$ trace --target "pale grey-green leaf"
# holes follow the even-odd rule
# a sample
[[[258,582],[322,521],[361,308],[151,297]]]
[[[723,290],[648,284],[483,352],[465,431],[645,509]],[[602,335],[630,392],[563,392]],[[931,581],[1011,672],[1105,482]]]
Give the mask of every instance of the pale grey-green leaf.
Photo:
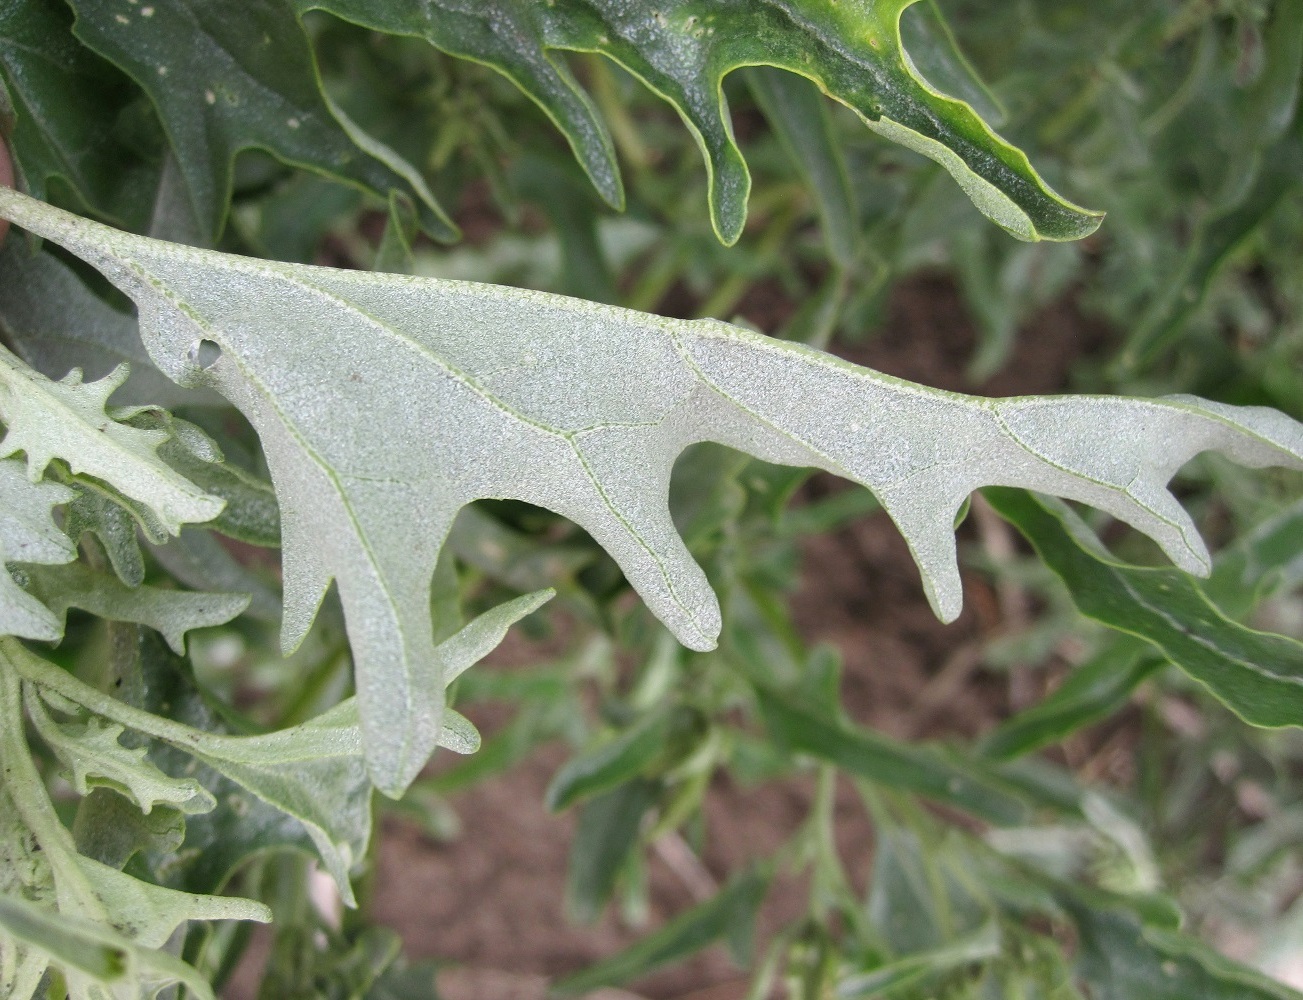
[[[54,524],[52,513],[54,508],[73,499],[75,494],[66,487],[53,483],[29,481],[21,460],[0,460],[0,563],[58,564],[69,562],[77,556],[70,539]],[[54,640],[63,632],[59,619],[36,598],[19,587],[5,567],[0,564],[0,634],[45,640]]]
[[[208,495],[175,472],[155,452],[168,437],[164,432],[132,428],[113,419],[104,411],[109,397],[126,380],[129,370],[124,364],[97,382],[83,383],[81,370],[74,368],[57,383],[33,370],[8,351],[0,347],[0,417],[8,428],[0,447],[0,458],[25,452],[29,477],[38,480],[51,460],[59,457],[75,472],[94,476],[147,507],[171,534],[179,533],[181,524],[208,521],[222,511],[223,501]]]
[[[1303,428],[1278,414],[1187,401],[1089,397],[988,399],[927,389],[720,322],[673,320],[546,294],[482,285],[255,261],[130,236],[3,190],[0,214],[85,258],[138,303],[143,339],[157,367],[184,385],[211,384],[238,405],[259,431],[284,514],[285,645],[300,641],[331,581],[338,580],[356,660],[358,697],[372,775],[383,790],[397,793],[413,778],[437,742],[441,690],[449,665],[433,643],[429,609],[431,573],[457,509],[478,498],[513,498],[546,507],[576,521],[611,553],[646,603],[686,645],[712,649],[721,626],[718,601],[672,524],[666,496],[675,459],[687,445],[708,439],[777,463],[825,468],[871,488],[909,541],[934,608],[948,622],[959,613],[961,594],[953,533],[954,515],[971,491],[983,485],[1021,485],[1096,505],[1148,533],[1183,567],[1203,571],[1208,557],[1192,523],[1165,486],[1173,471],[1196,453],[1213,447],[1248,465],[1303,465]],[[195,362],[205,341],[221,353],[205,370]]]
[[[69,770],[74,788],[83,796],[97,786],[109,787],[131,798],[141,811],[148,814],[159,803],[170,806],[184,813],[195,814],[210,811],[217,804],[209,792],[193,778],[172,778],[147,759],[145,747],[128,747],[119,742],[125,727],[93,716],[70,723],[60,723],[53,719],[40,697],[27,698],[28,714],[40,736]]]
[[[116,310],[92,293],[71,269],[47,252],[32,253],[23,241],[13,240],[0,249],[0,325],[16,352],[34,368],[51,379],[63,378],[73,367],[81,368],[87,378],[102,378],[123,363],[130,364],[130,375],[110,399],[113,405],[149,404],[171,406],[185,403],[210,405],[222,403],[221,397],[211,391],[184,390],[158,372],[149,359],[133,317]]]
[[[61,920],[75,937],[61,943],[74,949],[73,957],[65,959],[57,941],[47,934],[15,932],[11,925],[4,937],[17,945],[0,960],[0,984],[10,988],[4,996],[27,1000],[48,963],[62,967],[69,997],[88,1000],[120,1000],[154,996],[167,984],[183,982],[199,996],[212,997],[206,983],[193,968],[160,949],[187,920],[270,920],[268,908],[251,900],[191,894],[149,884],[78,853],[70,833],[58,818],[26,744],[23,718],[24,686],[30,703],[38,697],[21,677],[24,662],[44,663],[11,638],[0,640],[0,758],[5,762],[0,780],[0,895],[18,896]],[[117,949],[127,968],[101,969],[85,968],[86,947],[97,941]],[[56,666],[44,664],[53,675],[73,679]]]
[[[348,875],[353,864],[360,859],[371,834],[370,795],[355,702],[350,700],[304,724],[259,736],[242,737],[210,733],[156,716],[113,699],[37,656],[13,640],[0,640],[0,680],[8,670],[37,686],[45,700],[62,699],[108,721],[162,741],[196,758],[301,824],[317,848],[327,871],[334,877],[346,902],[355,902]]]
[[[56,617],[58,628],[55,638],[62,635],[62,622],[69,607],[76,607],[111,620],[145,625],[161,633],[171,648],[181,656],[185,650],[185,634],[192,629],[225,624],[241,613],[249,603],[249,595],[177,591],[149,586],[130,587],[114,576],[93,571],[80,564],[52,567],[30,567],[31,590]]]

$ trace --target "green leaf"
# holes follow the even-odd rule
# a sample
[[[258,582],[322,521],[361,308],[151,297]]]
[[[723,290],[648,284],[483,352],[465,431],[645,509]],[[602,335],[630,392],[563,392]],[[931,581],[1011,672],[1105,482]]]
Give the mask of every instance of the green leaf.
[[[1001,953],[1001,942],[998,924],[989,922],[973,932],[959,937],[941,947],[914,953],[887,963],[871,971],[848,976],[838,983],[835,996],[841,1000],[887,996],[889,992],[914,984],[923,979],[996,958]]]
[[[590,922],[596,919],[614,891],[618,877],[639,844],[638,834],[645,814],[655,804],[662,787],[660,782],[644,778],[635,778],[587,802],[581,812],[571,849],[566,892],[570,912],[577,921]]]
[[[1164,291],[1152,300],[1114,365],[1120,378],[1142,369],[1177,341],[1189,321],[1203,305],[1209,288],[1228,258],[1270,219],[1278,205],[1299,188],[1303,170],[1303,136],[1287,135],[1272,148],[1261,152],[1261,163],[1241,198],[1206,217],[1198,227],[1178,271],[1165,284]]]
[[[1113,629],[1146,640],[1245,721],[1261,727],[1303,726],[1303,644],[1285,637],[1252,630],[1223,615],[1191,578],[1171,570],[1134,567],[1116,562],[1071,510],[1057,501],[1003,488],[991,488],[984,492],[994,508],[1022,532],[1048,566],[1063,580],[1080,612]]]
[[[1226,958],[1188,934],[1146,921],[1127,905],[1094,905],[1065,893],[1060,896],[1078,929],[1078,970],[1083,979],[1091,984],[1091,995],[1099,1000],[1188,1000],[1197,996],[1201,1000],[1300,1000],[1302,994],[1242,964]]]
[[[843,153],[835,134],[827,106],[816,86],[809,80],[784,71],[763,67],[752,67],[745,71],[745,78],[768,122],[814,194],[820,221],[831,258],[841,267],[850,267],[858,256],[861,242],[859,210]]]
[[[437,743],[445,661],[433,644],[429,580],[456,511],[477,498],[511,498],[542,505],[575,521],[612,555],[649,606],[687,646],[710,650],[720,630],[720,611],[710,586],[677,534],[665,500],[674,460],[687,444],[710,439],[774,462],[827,469],[870,487],[906,536],[934,608],[946,622],[958,615],[962,596],[953,533],[955,515],[973,489],[992,483],[1016,484],[1094,504],[1151,535],[1181,568],[1206,573],[1210,559],[1189,517],[1164,485],[1193,454],[1216,448],[1244,465],[1303,465],[1303,427],[1272,410],[1230,407],[1186,397],[1150,400],[1084,396],[988,399],[930,390],[716,321],[671,320],[539,293],[480,285],[257,262],[124,234],[1,190],[0,213],[88,259],[138,301],[146,345],[159,368],[183,384],[213,384],[242,409],[261,437],[281,505],[285,587],[283,646],[292,650],[305,633],[331,580],[338,580],[356,663],[357,690],[371,770],[378,787],[395,794],[408,784]],[[221,354],[206,369],[195,362],[208,350]]]
[[[128,706],[96,691],[11,640],[0,640],[0,675],[8,670],[53,693],[108,721],[169,744],[206,765],[302,826],[321,856],[324,867],[336,881],[345,900],[351,905],[354,899],[349,881],[349,869],[362,856],[370,834],[370,787],[365,776],[355,704],[350,700],[303,725],[259,736],[237,737],[205,732]]]
[[[903,744],[868,731],[833,722],[798,705],[786,694],[758,688],[756,692],[761,712],[771,736],[791,752],[806,754],[841,768],[848,773],[891,788],[915,793],[958,807],[999,825],[1017,824],[1029,818],[1029,801],[995,772],[938,747]]]
[[[56,639],[62,635],[62,622],[69,607],[76,607],[110,620],[146,625],[162,634],[171,648],[179,654],[185,650],[185,634],[192,629],[220,625],[230,621],[243,611],[249,600],[248,595],[185,592],[148,586],[130,587],[113,576],[93,571],[80,564],[57,567],[30,567],[31,590],[54,614],[59,624]]]
[[[52,483],[29,481],[21,460],[0,460],[0,563],[61,564],[76,558],[75,548],[53,522],[53,508],[72,499],[76,495],[65,487]],[[58,618],[37,599],[18,586],[6,568],[0,567],[0,634],[20,636],[33,639],[54,640],[63,632]]]
[[[653,712],[615,737],[593,749],[570,759],[555,775],[545,794],[545,804],[550,810],[559,811],[581,800],[619,785],[641,774],[648,764],[663,754],[673,719],[673,711],[667,709]]]
[[[1120,710],[1138,686],[1166,663],[1149,644],[1130,636],[1118,635],[1085,663],[1075,668],[1062,685],[1040,702],[1005,722],[982,742],[982,752],[994,759],[1009,759],[1063,739],[1068,733]],[[1303,501],[1298,502],[1242,536],[1228,549],[1218,554],[1212,576],[1199,587],[1228,617],[1243,618],[1264,598],[1297,585],[1303,573]]]
[[[900,22],[901,38],[906,52],[917,74],[935,90],[966,103],[980,116],[992,124],[999,124],[1006,118],[1006,110],[977,73],[960,47],[936,0],[924,0],[906,8]]]
[[[1166,664],[1164,660],[1155,657],[1146,645],[1126,637],[1121,637],[1085,663],[1077,666],[1060,687],[1040,702],[1005,722],[982,742],[981,749],[985,756],[995,760],[1008,760],[1060,741],[1083,726],[1111,715],[1122,707],[1141,683]]]
[[[15,118],[12,136],[8,137],[20,180],[30,194],[44,200],[52,177],[65,184],[85,209],[133,226],[142,221],[135,210],[157,173],[116,137],[114,125],[135,95],[129,80],[78,43],[70,34],[71,18],[65,4],[51,0],[11,0],[0,7],[0,107],[10,104]]]
[[[98,382],[84,383],[78,368],[56,383],[29,368],[11,353],[0,347],[0,415],[8,431],[0,445],[0,458],[24,451],[29,475],[35,482],[53,458],[63,459],[74,472],[97,477],[146,508],[171,535],[179,532],[182,523],[208,521],[220,513],[224,501],[208,495],[176,473],[159,458],[156,450],[167,438],[162,432],[138,430],[111,418],[104,409],[110,394],[127,379],[128,369],[123,365]]]
[[[5,765],[0,781],[0,867],[0,898],[17,896],[59,918],[72,937],[54,937],[29,922],[14,935],[25,943],[9,955],[0,974],[25,991],[34,988],[50,961],[62,966],[69,996],[87,1000],[104,996],[94,987],[105,970],[111,979],[128,976],[137,995],[151,997],[169,983],[183,982],[201,997],[212,994],[196,971],[160,949],[181,925],[190,920],[269,920],[270,912],[261,904],[248,900],[186,893],[147,883],[79,854],[67,829],[62,825],[45,790],[24,739],[21,657],[41,663],[12,638],[0,642],[0,749]],[[94,942],[116,948],[128,960],[105,969],[94,962]],[[46,665],[54,673],[68,677],[60,669]],[[12,935],[14,920],[3,925]],[[46,947],[59,948],[47,955]]]
[[[221,396],[200,390],[184,390],[162,375],[150,361],[132,317],[116,310],[92,293],[72,270],[48,252],[32,253],[23,241],[11,240],[0,251],[0,325],[14,351],[39,372],[52,379],[61,379],[74,368],[81,368],[87,378],[100,379],[124,364],[130,364],[130,375],[109,397],[113,405],[156,405],[167,406],[222,403]]]
[[[104,928],[53,914],[49,911],[16,897],[0,895],[0,936],[7,936],[12,942],[37,948],[48,957],[54,957],[101,983],[117,982],[127,976],[131,962],[130,946],[117,942]],[[0,978],[0,987],[9,987],[4,996],[13,998],[32,995],[36,983],[19,983],[16,976],[13,982]]]
[[[164,125],[197,220],[210,243],[221,232],[231,192],[233,160],[239,151],[257,147],[288,163],[342,180],[382,196],[406,198],[413,204],[431,235],[454,239],[457,232],[413,167],[352,124],[322,91],[308,39],[287,4],[249,5],[238,0],[176,0],[166,3],[123,4],[114,0],[74,0],[75,35],[86,45],[125,71],[150,96]]]
[[[753,868],[737,877],[715,897],[686,911],[623,951],[554,984],[552,993],[562,995],[580,994],[633,979],[668,964],[679,961],[736,932],[738,928],[752,923],[769,887],[770,873]]]
[[[800,0],[768,0],[723,6],[701,0],[666,0],[654,11],[613,0],[568,0],[524,5],[498,0],[478,3],[471,8],[446,0],[423,4],[410,0],[379,5],[358,0],[298,0],[299,9],[320,9],[379,31],[423,37],[445,52],[489,65],[504,74],[542,107],[562,131],[604,198],[617,207],[623,198],[611,140],[592,103],[565,65],[561,52],[596,52],[615,60],[677,109],[707,158],[712,222],[722,242],[734,244],[744,227],[751,178],[735,140],[722,86],[725,75],[742,66],[772,66],[807,77],[826,93],[855,110],[872,130],[942,163],[986,215],[1022,239],[1076,239],[1095,231],[1101,218],[1068,203],[1047,188],[1022,154],[995,135],[966,103],[939,95],[920,78],[901,43],[900,16],[914,0],[876,0],[860,4],[826,5]]]
[[[88,795],[93,787],[107,787],[129,797],[143,813],[149,814],[157,803],[170,806],[184,813],[204,813],[215,807],[216,801],[195,779],[170,777],[146,759],[146,747],[127,748],[120,741],[125,727],[92,716],[80,721],[61,724],[52,719],[41,698],[28,698],[26,702],[29,716],[41,737],[70,771],[73,785],[79,795]]]
[[[208,592],[222,591],[248,594],[251,599],[245,613],[259,621],[279,624],[281,615],[280,591],[236,560],[211,532],[200,528],[184,527],[180,535],[163,545],[150,545],[151,555],[179,582],[196,589]]]
[[[64,518],[64,531],[78,545],[88,531],[98,539],[119,579],[130,587],[137,587],[143,582],[145,574],[144,558],[138,541],[136,523],[130,511],[117,502],[113,495],[94,481],[73,481],[77,496],[67,507]]]

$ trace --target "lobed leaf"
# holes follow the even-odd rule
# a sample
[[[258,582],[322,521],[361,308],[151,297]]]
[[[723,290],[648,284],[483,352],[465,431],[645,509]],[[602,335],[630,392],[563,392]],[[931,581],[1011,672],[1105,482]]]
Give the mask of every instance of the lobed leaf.
[[[133,209],[154,181],[157,171],[114,135],[115,125],[134,96],[129,79],[79,44],[70,34],[71,16],[64,4],[50,0],[11,0],[0,7],[0,111],[11,123],[5,131],[21,183],[32,196],[45,199],[50,179],[62,181],[84,208],[132,226],[142,221]]]
[[[372,775],[381,789],[396,794],[410,782],[436,744],[450,649],[435,646],[430,617],[431,575],[457,510],[477,498],[518,499],[572,518],[610,552],[652,611],[689,647],[713,649],[720,626],[719,603],[674,527],[666,500],[674,461],[688,444],[712,440],[778,464],[820,467],[870,487],[908,540],[933,607],[945,622],[957,616],[962,598],[953,532],[956,514],[974,488],[994,484],[1023,486],[1093,504],[1146,532],[1184,569],[1206,574],[1210,558],[1197,530],[1165,484],[1190,456],[1215,448],[1245,466],[1303,465],[1303,427],[1274,410],[1214,404],[1190,397],[1147,400],[1093,396],[991,399],[932,390],[716,321],[672,320],[546,294],[484,285],[255,261],[119,233],[9,191],[0,191],[0,214],[85,258],[137,302],[146,346],[159,369],[184,385],[214,385],[243,411],[260,435],[282,511],[285,604],[282,644],[290,650],[303,638],[331,581],[338,580],[356,665],[358,701]]]
[[[55,616],[57,628],[54,638],[62,638],[63,624],[68,608],[76,607],[110,620],[146,625],[161,633],[171,648],[179,654],[184,653],[186,633],[192,629],[225,624],[240,614],[249,603],[248,595],[185,592],[147,586],[131,587],[110,575],[95,572],[80,564],[55,567],[33,567],[29,569],[32,591]]]
[[[170,806],[184,813],[200,813],[210,811],[216,804],[215,799],[194,779],[173,777],[164,773],[147,759],[145,746],[130,748],[119,742],[125,727],[91,716],[82,721],[62,724],[55,721],[40,697],[29,697],[26,702],[29,716],[42,739],[70,771],[73,786],[81,796],[89,795],[93,787],[108,787],[130,798],[143,813],[149,814],[157,804]]]
[[[368,3],[363,0],[296,0],[300,10],[319,9],[376,30],[424,38],[444,52],[493,66],[539,104],[558,126],[603,197],[615,207],[624,202],[612,141],[594,106],[563,60],[563,52],[597,52],[617,62],[675,107],[703,149],[710,183],[710,213],[718,236],[729,245],[737,240],[743,229],[751,177],[734,138],[722,82],[731,71],[745,66],[772,66],[809,78],[824,92],[854,110],[871,129],[941,163],[986,215],[1020,239],[1077,239],[1096,230],[1101,217],[1070,204],[1049,189],[1021,153],[994,134],[967,103],[939,94],[919,75],[901,41],[900,15],[915,0],[876,0],[840,5],[801,0],[665,0],[653,11],[616,0],[564,0],[524,5],[504,0]]]
[[[30,700],[35,694],[22,678],[23,658],[37,660],[20,645],[7,638],[0,649],[0,749],[5,765],[0,781],[0,875],[0,900],[17,896],[31,906],[9,909],[0,920],[0,938],[7,947],[0,980],[15,1000],[29,1000],[51,962],[63,970],[68,995],[75,1000],[106,1000],[113,995],[153,997],[168,984],[184,983],[202,997],[212,993],[195,970],[161,949],[180,926],[191,920],[269,920],[270,911],[252,900],[185,893],[145,882],[78,853],[72,838],[57,816],[26,745],[22,711],[25,686]],[[104,965],[95,945],[109,947],[116,960]],[[52,933],[50,918],[56,915],[66,934]],[[105,986],[124,979],[123,987]],[[52,666],[53,673],[68,676]]]
[[[74,368],[82,368],[86,378],[100,379],[124,364],[130,364],[130,376],[109,398],[113,405],[152,404],[162,406],[222,402],[217,394],[183,390],[158,372],[147,355],[132,316],[118,311],[94,294],[68,266],[46,252],[31,253],[22,241],[11,240],[0,251],[0,326],[13,350],[32,367],[53,380],[61,379]]]
[[[53,522],[53,508],[74,498],[74,492],[58,484],[30,481],[20,460],[0,460],[0,563],[61,564],[76,559],[75,547]],[[48,640],[56,639],[62,632],[60,621],[40,601],[18,586],[7,569],[0,568],[0,634],[18,635],[26,638]]]
[[[389,199],[399,197],[409,200],[432,235],[453,239],[457,230],[433,198],[416,169],[362,131],[323,93],[307,38],[289,6],[277,3],[248,4],[238,0],[174,0],[166,3],[124,3],[117,0],[72,0],[77,39],[128,73],[153,101],[165,128],[195,217],[210,243],[221,232],[231,194],[233,160],[239,151],[255,147],[272,153],[285,162],[337,178]]]
[[[29,477],[37,481],[53,458],[63,459],[74,472],[95,476],[144,506],[171,535],[179,532],[181,524],[208,521],[222,511],[223,501],[207,494],[172,470],[157,454],[157,448],[167,440],[166,433],[136,429],[111,418],[104,410],[110,395],[127,379],[128,369],[123,365],[98,382],[83,383],[81,369],[74,369],[56,383],[27,367],[15,356],[0,347],[0,417],[8,428],[0,447],[0,458],[25,452]]]

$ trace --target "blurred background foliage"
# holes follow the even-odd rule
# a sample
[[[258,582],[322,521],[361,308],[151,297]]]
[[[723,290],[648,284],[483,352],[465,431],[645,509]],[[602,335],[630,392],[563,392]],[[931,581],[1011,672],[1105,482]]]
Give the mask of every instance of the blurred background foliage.
[[[754,975],[750,997],[1231,998],[1297,995],[1252,970],[1303,981],[1303,737],[1248,727],[1170,664],[1181,655],[1146,632],[1135,610],[1091,615],[1087,583],[1059,576],[1050,553],[1071,551],[1073,511],[991,492],[960,530],[971,583],[994,595],[994,616],[918,695],[938,699],[937,717],[910,741],[861,725],[868,707],[842,703],[841,650],[807,641],[787,602],[802,576],[822,572],[808,544],[875,512],[871,495],[705,445],[681,458],[670,496],[677,524],[721,595],[726,629],[716,653],[684,651],[634,599],[610,558],[567,521],[517,503],[479,503],[459,517],[437,573],[436,620],[445,630],[517,593],[554,585],[560,599],[522,626],[550,658],[520,671],[476,668],[455,684],[456,707],[497,706],[481,752],[423,777],[403,802],[378,804],[441,838],[456,837],[459,793],[501,776],[549,740],[573,748],[547,791],[547,806],[578,815],[565,895],[577,921],[614,907],[635,927],[647,919],[647,860],[667,844],[699,860],[713,835],[702,806],[723,774],[748,789],[793,780],[811,786],[809,817],[776,853],[715,877],[722,888],[617,954],[555,985],[568,993],[625,983],[721,943]],[[304,19],[326,93],[353,121],[418,167],[465,237],[451,246],[429,242],[412,213],[256,150],[237,157],[223,249],[273,258],[528,286],[672,315],[728,318],[864,361],[885,335],[901,287],[954,288],[976,336],[955,389],[1020,391],[1019,338],[1069,354],[1056,390],[1157,395],[1182,392],[1303,415],[1303,133],[1299,110],[1303,20],[1301,0],[923,0],[904,12],[904,38],[916,66],[938,89],[968,101],[1062,193],[1108,216],[1098,233],[1079,243],[1019,243],[989,224],[940,167],[875,135],[802,78],[760,66],[729,74],[724,88],[753,179],[748,225],[736,246],[723,247],[711,227],[702,157],[675,110],[614,63],[596,55],[564,55],[607,122],[625,176],[626,210],[605,204],[544,112],[494,70],[440,53],[420,38],[380,34],[319,12]],[[197,586],[254,591],[253,614],[195,638],[195,677],[245,728],[290,726],[339,701],[352,683],[341,615],[329,607],[306,646],[285,662],[276,651],[276,560],[255,547],[224,548],[200,531],[151,552],[149,574]],[[1288,636],[1303,636],[1303,512],[1296,474],[1245,474],[1203,459],[1182,476],[1182,496],[1220,556],[1204,592],[1227,618]],[[261,996],[434,996],[429,965],[405,965],[395,936],[370,924],[367,903],[334,926],[306,897],[309,866],[253,857],[235,877],[239,890],[271,901],[279,916]],[[130,185],[154,192],[164,139],[137,87],[83,51],[84,69],[109,81],[99,92],[117,169],[98,182],[96,207],[143,228]],[[265,474],[253,435],[223,411],[180,406],[254,476]],[[836,845],[834,815],[848,794],[874,831],[872,871],[851,871]],[[249,931],[193,932],[186,952],[220,983],[236,967]],[[1091,515],[1130,580],[1163,561],[1148,543]],[[793,877],[803,893],[799,916],[752,934],[768,891]],[[70,624],[67,659],[103,654],[93,621]],[[1000,694],[965,727],[973,675]],[[77,187],[55,177],[48,197],[84,209]],[[1090,331],[1086,339],[1061,337],[1065,322]]]

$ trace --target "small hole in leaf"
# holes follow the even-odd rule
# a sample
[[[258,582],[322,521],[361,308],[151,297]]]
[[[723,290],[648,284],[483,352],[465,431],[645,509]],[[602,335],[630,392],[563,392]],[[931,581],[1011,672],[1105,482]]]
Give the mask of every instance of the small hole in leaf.
[[[194,343],[190,349],[189,356],[192,363],[205,370],[209,369],[220,359],[222,352],[220,346],[211,340],[204,339]]]

